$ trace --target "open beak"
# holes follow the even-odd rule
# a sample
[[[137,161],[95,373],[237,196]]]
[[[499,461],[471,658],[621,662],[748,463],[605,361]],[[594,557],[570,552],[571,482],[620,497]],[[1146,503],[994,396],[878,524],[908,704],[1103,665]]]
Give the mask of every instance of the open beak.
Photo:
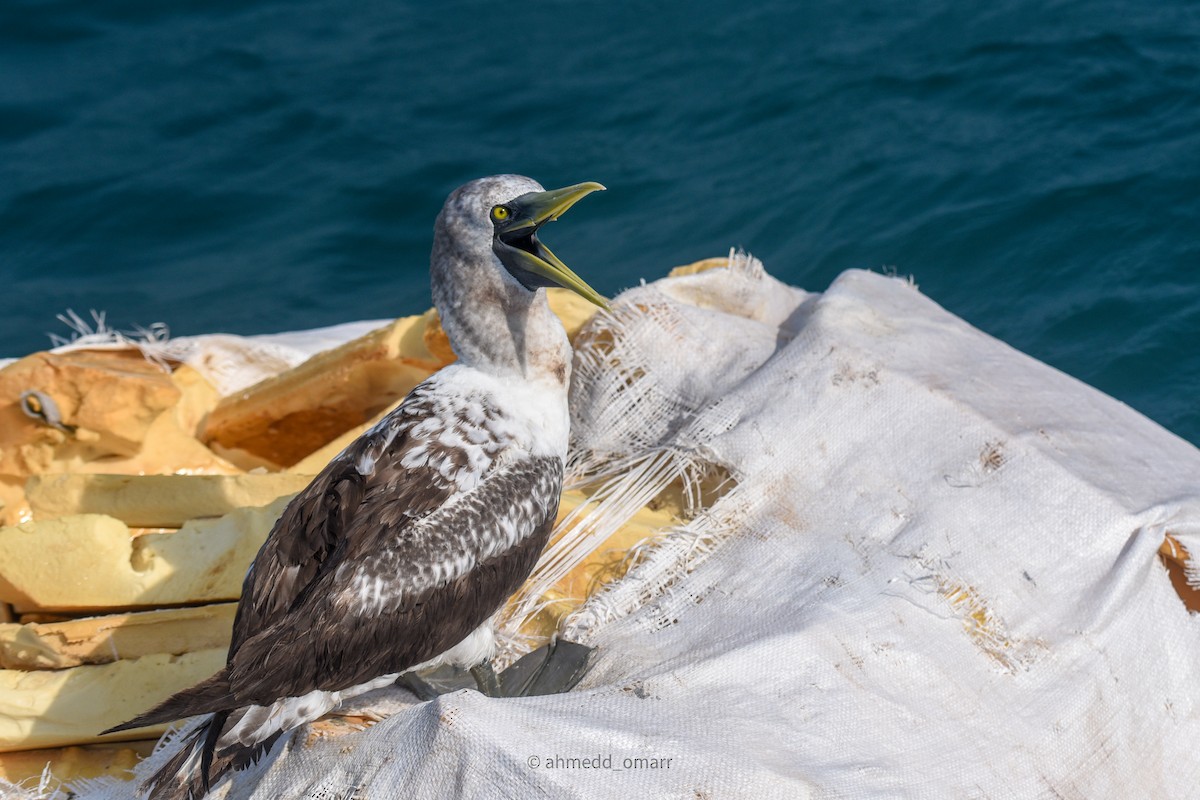
[[[580,278],[537,239],[537,232],[543,224],[556,219],[586,195],[606,188],[599,183],[586,182],[555,190],[523,194],[504,205],[509,215],[503,220],[494,220],[495,230],[493,250],[510,273],[528,289],[550,286],[560,286],[573,291],[601,308],[609,309],[608,301]]]

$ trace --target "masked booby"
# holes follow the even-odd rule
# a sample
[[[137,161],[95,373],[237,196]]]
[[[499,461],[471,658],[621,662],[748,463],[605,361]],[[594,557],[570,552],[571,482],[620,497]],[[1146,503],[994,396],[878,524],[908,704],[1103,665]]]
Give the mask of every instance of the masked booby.
[[[495,647],[493,620],[498,609],[532,571],[556,519],[568,439],[567,391],[572,352],[562,325],[547,305],[545,286],[565,286],[604,308],[605,300],[561,262],[538,238],[539,228],[601,185],[587,182],[549,192],[529,178],[505,174],[471,182],[451,193],[436,221],[431,261],[432,295],[458,360],[416,387],[396,409],[336,457],[284,510],[246,575],[226,665],[219,673],[109,732],[209,714],[175,754],[144,786],[152,800],[197,800],[227,772],[254,763],[287,731],[320,717],[346,699],[392,682],[404,671],[445,663],[474,668],[485,692],[497,688],[489,663]]]

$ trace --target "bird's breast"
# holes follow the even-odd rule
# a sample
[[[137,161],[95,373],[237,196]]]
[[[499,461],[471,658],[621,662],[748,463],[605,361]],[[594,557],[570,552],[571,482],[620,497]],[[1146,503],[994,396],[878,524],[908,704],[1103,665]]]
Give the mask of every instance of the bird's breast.
[[[522,457],[566,459],[569,419],[565,387],[552,382],[541,383],[494,376],[460,365],[449,366],[415,389],[400,407],[366,434],[364,443],[354,452],[354,468],[371,486],[410,482],[420,473],[430,484],[430,489],[460,493],[472,491],[497,465]]]
[[[541,381],[522,380],[513,376],[497,376],[466,367],[457,369],[452,365],[441,372],[445,382],[441,395],[450,407],[447,412],[457,423],[449,434],[462,441],[492,451],[494,458],[511,449],[534,457],[551,456],[565,459],[569,432],[569,418],[566,386],[553,380]]]

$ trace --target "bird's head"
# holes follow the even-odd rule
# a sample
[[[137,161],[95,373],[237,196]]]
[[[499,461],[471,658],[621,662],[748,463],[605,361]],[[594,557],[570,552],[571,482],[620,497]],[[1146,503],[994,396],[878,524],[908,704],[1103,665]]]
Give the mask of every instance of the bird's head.
[[[573,291],[601,308],[608,308],[607,301],[554,255],[538,238],[538,231],[545,223],[556,219],[587,194],[606,188],[598,183],[588,182],[548,191],[532,179],[515,175],[499,175],[473,181],[459,188],[448,198],[436,225],[438,235],[449,234],[459,249],[482,250],[485,246],[508,274],[530,293],[542,287],[559,286]]]

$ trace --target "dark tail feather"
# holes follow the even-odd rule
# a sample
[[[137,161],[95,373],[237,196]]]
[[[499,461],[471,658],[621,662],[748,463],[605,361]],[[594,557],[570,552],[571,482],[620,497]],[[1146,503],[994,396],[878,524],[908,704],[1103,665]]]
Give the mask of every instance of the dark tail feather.
[[[276,732],[263,741],[253,745],[235,744],[214,752],[218,740],[226,728],[230,712],[221,712],[215,714],[188,734],[177,752],[150,778],[141,787],[141,791],[148,792],[147,800],[199,800],[207,795],[211,787],[232,770],[240,770],[258,761],[280,738],[283,732]]]
[[[218,712],[188,734],[175,754],[151,777],[141,786],[141,790],[147,792],[148,800],[199,800],[207,794],[212,784],[219,780],[230,767],[228,760],[213,762],[213,748],[228,715]]]
[[[222,751],[219,757],[227,761],[234,770],[241,770],[259,761],[272,747],[282,735],[282,731],[274,734],[258,744],[250,746],[241,746]]]
[[[101,735],[157,724],[173,721],[202,714],[219,712],[233,705],[230,687],[227,678],[227,668],[193,687],[177,693],[150,710],[126,722],[103,731]]]
[[[201,800],[229,770],[239,770],[258,762],[284,732],[277,732],[255,745],[237,745],[215,752],[217,742],[226,727],[229,715],[224,711],[211,716],[185,737],[178,751],[142,785],[142,792],[146,792],[146,800]]]

